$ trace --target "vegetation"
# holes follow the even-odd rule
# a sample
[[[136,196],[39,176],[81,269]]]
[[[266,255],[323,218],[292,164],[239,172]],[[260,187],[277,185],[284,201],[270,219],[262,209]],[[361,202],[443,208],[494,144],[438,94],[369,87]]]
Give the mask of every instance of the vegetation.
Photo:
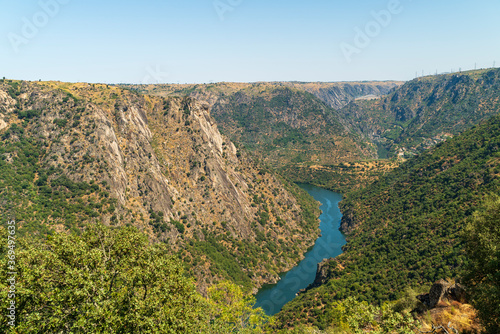
[[[0,205],[3,212],[7,212],[23,224],[23,228],[19,233],[49,233],[49,225],[62,224],[67,228],[75,230],[94,218],[97,217],[115,204],[115,200],[109,198],[109,193],[101,186],[93,182],[74,182],[65,176],[63,169],[52,164],[52,157],[47,155],[48,142],[28,135],[23,127],[13,124],[3,135],[3,142],[0,146]]]
[[[54,333],[58,332],[85,333],[234,333],[262,333],[270,324],[270,318],[264,315],[262,309],[253,309],[254,298],[244,296],[240,288],[226,281],[209,289],[209,299],[204,298],[196,292],[194,283],[184,275],[182,265],[169,254],[169,249],[163,244],[150,245],[146,236],[133,227],[123,228],[108,228],[101,225],[89,225],[81,235],[57,233],[45,239],[25,237],[17,240],[16,253],[16,327],[11,327],[4,311],[1,316],[0,329],[3,333]],[[9,302],[8,291],[7,244],[2,242],[0,257],[0,280],[1,306],[5,311]],[[6,228],[1,227],[0,232],[2,240],[7,240]]]
[[[280,274],[271,267],[272,260],[269,256],[273,257],[287,255],[296,261],[300,260],[300,249],[295,245],[287,245],[282,240],[278,240],[261,231],[256,231],[256,243],[251,243],[239,240],[228,233],[226,223],[222,221],[220,229],[213,231],[203,228],[203,239],[195,238],[189,241],[179,255],[186,264],[186,270],[194,275],[199,266],[209,265],[211,272],[218,277],[235,283],[243,287],[247,293],[252,289],[251,277],[256,274],[250,270],[244,268],[253,268],[264,262],[268,273]],[[282,180],[284,187],[297,199],[302,211],[303,229],[312,235],[316,232],[320,212],[318,203],[308,194],[296,185],[285,180]],[[254,195],[254,203],[262,208],[260,222],[254,222],[253,226],[265,226],[261,219],[267,215],[266,204],[261,196]],[[277,228],[286,222],[278,219],[271,224],[271,228]]]
[[[391,156],[402,154],[408,157],[419,153],[452,136],[456,135],[499,112],[500,108],[500,102],[497,97],[500,86],[500,69],[490,69],[435,76],[429,76],[412,80],[382,99],[369,101],[354,101],[341,110],[340,114],[344,116],[344,120],[361,133],[369,138],[383,150],[388,150]]]
[[[310,184],[336,192],[345,193],[365,187],[398,166],[399,162],[395,160],[368,160],[370,161],[347,162],[334,165],[289,165],[280,169],[280,173],[284,175],[298,183],[303,183]]]
[[[397,299],[407,286],[424,286],[444,277],[457,277],[465,261],[464,244],[460,236],[468,219],[482,201],[485,194],[499,191],[500,157],[500,116],[494,118],[410,160],[366,188],[346,195],[345,200],[341,204],[344,215],[342,226],[345,231],[350,232],[343,254],[329,265],[327,283],[298,296],[295,300],[286,305],[279,317],[283,323],[312,322],[323,329],[328,325],[324,305],[353,296],[358,300],[376,304]]]
[[[57,233],[45,240],[22,239],[19,243],[16,256],[17,260],[16,298],[17,310],[16,331],[24,333],[84,332],[109,333],[117,332],[170,333],[188,332],[199,327],[201,323],[206,322],[206,314],[203,310],[205,304],[201,297],[196,294],[193,284],[183,276],[181,266],[168,255],[168,250],[162,245],[149,246],[146,236],[133,228],[113,229],[90,225],[81,236],[61,234]],[[6,309],[7,299],[5,295],[6,289],[5,284],[2,288],[2,308]],[[7,276],[6,266],[2,265],[2,284]],[[5,318],[2,322],[2,332],[8,332]],[[6,260],[5,248],[2,248],[2,264]],[[5,232],[2,239],[6,239]]]
[[[466,283],[472,298],[472,303],[477,310],[484,326],[487,332],[492,334],[500,332],[500,197],[497,195],[493,195],[486,200],[482,208],[476,212],[466,228],[464,234],[466,242],[468,256],[470,259],[466,268]]]
[[[309,334],[360,334],[364,333],[379,334],[415,334],[420,327],[419,323],[410,312],[411,308],[401,309],[400,304],[409,302],[405,299],[392,303],[385,303],[380,307],[371,305],[366,302],[361,302],[352,297],[350,297],[341,301],[337,301],[327,306],[326,318],[328,326],[323,330],[313,327],[305,325],[299,325],[292,329],[281,330],[280,333]]]
[[[243,334],[260,333],[268,332],[273,324],[273,319],[265,315],[264,311],[260,308],[255,309],[253,306],[255,303],[255,299],[252,295],[244,294],[239,287],[229,282],[225,281],[209,288],[208,295],[208,300],[213,321],[210,330],[211,333],[239,333]]]
[[[413,333],[415,328],[418,326],[412,315],[407,311],[403,312],[395,312],[391,304],[385,304],[381,307],[372,306],[366,302],[362,302],[356,301],[354,297],[350,297],[338,302],[334,302],[327,314],[327,322],[331,324],[333,328],[344,330],[352,333],[359,334],[368,332],[375,334],[391,333],[406,334]]]
[[[240,143],[268,164],[274,167],[279,167],[293,163],[311,162],[330,163],[348,160],[359,159],[370,155],[370,147],[363,143],[340,124],[336,111],[328,107],[311,94],[290,88],[277,88],[259,92],[248,89],[240,91],[225,98],[223,103],[216,103],[211,110],[220,127],[222,132],[226,133],[233,141]]]

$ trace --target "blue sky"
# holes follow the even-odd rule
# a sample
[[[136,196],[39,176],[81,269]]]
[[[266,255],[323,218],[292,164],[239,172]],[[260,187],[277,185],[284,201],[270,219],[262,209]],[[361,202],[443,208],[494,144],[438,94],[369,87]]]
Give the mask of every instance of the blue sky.
[[[0,77],[30,80],[57,80],[74,82],[135,83],[198,83],[226,81],[252,82],[257,81],[293,81],[410,80],[423,70],[425,74],[462,69],[492,67],[495,60],[500,65],[499,21],[500,3],[496,0],[481,1],[441,0],[314,0],[310,1],[282,0],[144,0],[140,1],[90,0],[34,0],[12,1],[0,0]],[[372,13],[386,13],[377,20]]]

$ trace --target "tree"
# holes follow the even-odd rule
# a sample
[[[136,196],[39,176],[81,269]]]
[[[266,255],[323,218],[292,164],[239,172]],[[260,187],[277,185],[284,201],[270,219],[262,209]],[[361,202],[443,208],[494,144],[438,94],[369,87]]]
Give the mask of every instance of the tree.
[[[500,197],[496,195],[491,195],[485,202],[482,208],[476,212],[465,230],[464,236],[466,241],[466,246],[469,259],[466,269],[465,281],[470,291],[473,306],[478,310],[478,314],[485,328],[488,333],[499,333],[500,329]]]
[[[358,334],[368,333],[375,334],[395,333],[400,334],[409,334],[414,333],[418,325],[409,312],[398,312],[394,311],[395,305],[390,303],[386,303],[380,307],[371,305],[366,302],[361,302],[352,297],[340,301],[334,302],[329,308],[327,312],[328,322],[333,326],[331,329],[337,331]]]
[[[16,329],[9,328],[4,312],[1,312],[0,332],[29,333],[118,333],[187,333],[202,332],[209,321],[207,312],[208,302],[196,292],[193,282],[184,276],[182,265],[171,257],[163,244],[150,245],[146,236],[133,227],[113,229],[99,225],[91,225],[79,236],[74,234],[56,233],[46,240],[26,239],[18,241],[16,252],[17,263],[16,298]],[[8,249],[6,245],[7,236],[4,228],[0,228],[2,243],[0,257],[2,265],[0,272],[1,309],[7,310],[7,268],[6,263]]]
[[[262,333],[272,325],[272,318],[266,315],[261,308],[254,308],[255,300],[254,295],[246,296],[243,292],[240,287],[227,281],[225,281],[209,288],[208,293],[212,314],[212,329],[217,333]]]

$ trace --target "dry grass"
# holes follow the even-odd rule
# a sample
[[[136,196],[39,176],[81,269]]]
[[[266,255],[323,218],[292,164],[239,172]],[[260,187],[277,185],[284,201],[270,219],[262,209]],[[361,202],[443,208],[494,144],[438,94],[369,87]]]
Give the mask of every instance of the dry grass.
[[[482,329],[475,309],[470,304],[464,304],[454,301],[452,302],[440,302],[436,308],[429,311],[418,317],[422,325],[421,331],[431,331],[433,325],[437,327],[442,326],[446,328],[450,328],[452,327],[456,329],[461,333],[465,332],[470,333],[480,333]]]

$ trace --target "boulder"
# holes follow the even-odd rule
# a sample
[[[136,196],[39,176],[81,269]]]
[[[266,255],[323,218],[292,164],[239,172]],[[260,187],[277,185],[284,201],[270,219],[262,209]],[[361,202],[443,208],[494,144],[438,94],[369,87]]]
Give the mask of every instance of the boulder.
[[[416,298],[424,304],[427,308],[432,309],[438,306],[441,301],[456,301],[462,303],[466,303],[466,292],[464,286],[458,283],[453,284],[445,280],[441,279],[433,284],[429,292],[429,293],[418,295]]]
[[[441,300],[447,291],[451,284],[445,280],[442,279],[433,284],[433,285],[430,290],[429,295],[429,307],[432,308],[436,307],[436,306]]]
[[[452,285],[448,288],[444,297],[449,300],[452,301],[457,301],[461,303],[465,303],[467,302],[466,295],[466,291],[464,286],[458,283]]]

